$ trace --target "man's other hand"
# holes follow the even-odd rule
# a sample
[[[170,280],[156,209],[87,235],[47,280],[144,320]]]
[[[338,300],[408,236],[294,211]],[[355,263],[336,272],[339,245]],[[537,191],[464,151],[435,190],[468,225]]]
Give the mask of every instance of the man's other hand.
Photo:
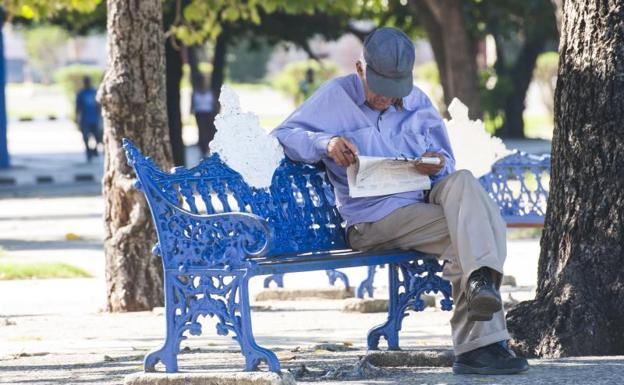
[[[335,161],[339,165],[345,167],[355,163],[357,159],[357,150],[356,146],[345,138],[337,136],[332,138],[329,142],[327,148],[327,152],[329,157]]]
[[[434,175],[444,168],[445,164],[445,159],[443,155],[439,153],[431,152],[430,151],[423,154],[422,153],[422,157],[436,157],[440,159],[440,163],[436,165],[430,164],[417,164],[414,166],[418,172],[422,174],[429,175]]]

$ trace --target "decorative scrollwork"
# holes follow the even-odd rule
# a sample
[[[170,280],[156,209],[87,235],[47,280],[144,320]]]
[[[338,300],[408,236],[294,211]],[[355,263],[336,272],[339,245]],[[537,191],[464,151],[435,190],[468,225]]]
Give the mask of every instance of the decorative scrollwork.
[[[284,286],[283,280],[284,274],[274,274],[266,276],[263,282],[263,287],[265,288],[269,288],[271,283],[271,282],[275,282],[276,286],[279,288],[283,288]]]
[[[253,337],[249,315],[249,309],[247,287],[247,279],[242,271],[232,275],[225,275],[221,272],[207,271],[182,274],[172,271],[168,271],[165,278],[167,282],[166,302],[167,334],[164,346],[157,350],[148,354],[145,359],[145,371],[152,371],[159,360],[164,363],[168,372],[177,372],[177,361],[176,357],[180,349],[181,342],[187,338],[186,332],[191,335],[201,335],[202,329],[198,318],[207,316],[217,318],[216,328],[217,334],[225,336],[231,334],[241,347],[242,352],[246,359],[246,370],[256,370],[260,363],[265,362],[272,371],[279,371],[279,362],[272,352],[257,345]]]
[[[269,213],[270,221],[274,226],[276,238],[268,254],[300,253],[305,252],[348,248],[345,241],[342,221],[335,206],[335,200],[328,180],[324,170],[318,167],[292,161],[286,158],[275,172],[270,190],[274,204],[275,212]]]
[[[543,223],[549,191],[548,186],[550,171],[550,155],[537,156],[520,152],[516,152],[496,162],[492,167],[492,171],[479,179],[481,184],[500,208],[502,216],[508,224],[512,225],[517,223],[538,225]]]
[[[388,341],[388,350],[399,350],[399,332],[404,318],[407,314],[406,310],[423,311],[426,303],[420,297],[425,293],[441,293],[444,298],[440,301],[441,309],[447,311],[451,310],[453,304],[451,283],[439,276],[442,271],[444,263],[433,259],[419,259],[415,261],[389,265],[389,284],[390,294],[388,314],[388,318],[385,323],[370,330],[368,336],[368,349],[373,350],[378,349],[379,341],[382,336]]]
[[[359,285],[356,291],[356,297],[360,299],[364,299],[364,294],[367,293],[370,299],[374,297],[374,280],[377,266],[373,265],[372,266],[368,266],[367,271],[367,276]]]
[[[345,287],[346,290],[349,290],[350,286],[348,276],[344,273],[337,270],[326,270],[326,273],[328,277],[330,285],[334,286],[335,285],[337,280],[340,279],[343,283]]]
[[[179,210],[167,204],[151,205],[158,230],[159,248],[166,269],[177,268],[182,272],[192,267],[235,269],[248,268],[254,263],[250,257],[262,255],[266,250],[271,238],[271,231],[266,221],[251,214],[243,213],[229,213],[200,216],[190,214]]]

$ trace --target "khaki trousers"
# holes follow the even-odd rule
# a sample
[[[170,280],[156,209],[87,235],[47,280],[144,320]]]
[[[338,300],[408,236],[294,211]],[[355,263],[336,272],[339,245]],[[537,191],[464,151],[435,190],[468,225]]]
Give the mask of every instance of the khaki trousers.
[[[451,320],[452,334],[455,353],[461,354],[498,341],[509,339],[503,311],[495,313],[491,321],[468,321],[465,289],[468,278],[472,272],[482,267],[488,267],[502,274],[506,253],[506,225],[500,216],[499,209],[470,172],[465,170],[460,170],[448,176],[436,184],[430,192],[429,199],[430,203],[417,203],[400,208],[377,222],[360,223],[349,227],[348,240],[352,248],[360,250],[386,250],[391,249],[414,250],[436,255],[447,261],[442,275],[452,283],[455,310]]]

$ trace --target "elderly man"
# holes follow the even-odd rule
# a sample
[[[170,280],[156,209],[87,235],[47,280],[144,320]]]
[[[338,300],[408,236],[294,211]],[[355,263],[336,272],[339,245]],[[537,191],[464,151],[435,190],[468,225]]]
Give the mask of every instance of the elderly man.
[[[339,210],[347,226],[347,239],[352,248],[362,250],[409,249],[437,255],[449,262],[445,265],[444,277],[452,282],[455,309],[451,322],[455,355],[454,374],[509,374],[528,370],[527,360],[516,356],[507,346],[508,335],[499,291],[506,251],[506,227],[496,206],[469,171],[454,171],[454,158],[444,123],[426,95],[413,85],[412,72],[415,55],[413,43],[402,31],[390,28],[380,28],[371,33],[364,42],[363,58],[356,63],[356,74],[330,80],[271,133],[283,144],[288,158],[309,163],[324,162],[335,189]],[[373,197],[353,198],[349,196],[346,167],[355,162],[358,155],[392,157],[438,157],[440,164],[415,164],[417,171],[430,177],[433,186],[430,191],[414,191]]]

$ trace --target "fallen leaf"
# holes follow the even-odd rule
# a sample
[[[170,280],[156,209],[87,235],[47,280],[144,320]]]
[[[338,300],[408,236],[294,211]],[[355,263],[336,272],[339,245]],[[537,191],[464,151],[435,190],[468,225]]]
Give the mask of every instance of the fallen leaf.
[[[74,233],[70,232],[65,234],[65,239],[69,241],[79,240],[82,237]]]

